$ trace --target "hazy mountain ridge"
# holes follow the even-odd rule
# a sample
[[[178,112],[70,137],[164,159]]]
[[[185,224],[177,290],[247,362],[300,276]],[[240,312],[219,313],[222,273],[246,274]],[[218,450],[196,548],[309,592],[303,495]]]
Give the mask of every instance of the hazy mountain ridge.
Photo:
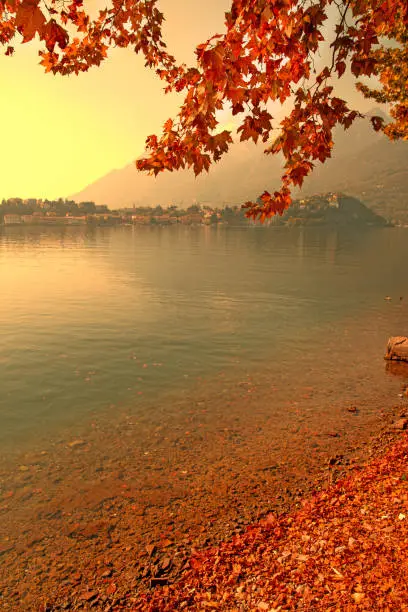
[[[367,121],[361,120],[348,131],[341,130],[336,133],[336,137],[333,158],[328,160],[324,165],[317,166],[314,172],[305,182],[303,192],[309,194],[322,191],[341,191],[356,197],[364,202],[379,214],[385,217],[408,221],[408,143],[401,141],[391,141],[383,135],[373,131]]]
[[[240,143],[232,147],[229,154],[211,169],[210,173],[195,178],[191,171],[164,173],[155,178],[137,172],[133,163],[119,170],[112,171],[73,196],[76,201],[92,200],[99,204],[106,204],[113,208],[136,205],[168,205],[173,203],[181,207],[188,207],[192,202],[209,203],[219,207],[225,204],[238,204],[257,197],[265,189],[272,190],[278,187],[281,170],[280,158],[263,155],[263,146],[256,147],[249,143]],[[309,194],[330,191],[341,191],[357,197],[368,204],[378,213],[388,218],[397,218],[408,222],[408,142],[391,142],[383,135],[374,132],[367,120],[359,120],[346,132],[341,129],[336,132],[333,157],[323,165],[318,164],[313,175],[306,180],[301,194]],[[298,191],[293,196],[300,196]]]
[[[167,205],[173,203],[181,207],[187,207],[196,201],[218,205],[241,202],[255,196],[265,188],[265,177],[272,174],[272,180],[277,184],[280,165],[277,159],[266,158],[260,149],[248,143],[234,146],[226,157],[212,167],[209,174],[203,174],[195,178],[192,171],[184,170],[172,173],[166,172],[155,178],[139,172],[138,173],[133,162],[119,170],[115,170],[102,177],[73,196],[76,201],[91,200],[114,208],[134,205]]]

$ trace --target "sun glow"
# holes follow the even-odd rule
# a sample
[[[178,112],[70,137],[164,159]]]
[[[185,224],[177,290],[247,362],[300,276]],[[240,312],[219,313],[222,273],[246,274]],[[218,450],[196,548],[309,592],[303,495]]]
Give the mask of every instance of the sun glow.
[[[39,63],[37,43],[30,43],[17,46],[13,57],[0,56],[0,78],[3,85],[0,107],[2,119],[2,146],[0,150],[0,198],[17,197],[66,197],[80,190],[85,186],[115,168],[120,168],[138,157],[143,150],[146,137],[152,133],[158,132],[166,119],[177,112],[179,96],[164,96],[161,82],[152,72],[144,68],[144,61],[130,50],[112,50],[108,59],[99,67],[79,76],[62,77],[44,73]],[[182,61],[194,62],[193,48],[217,29],[221,29],[228,0],[211,0],[205,3],[196,1],[186,4],[184,0],[163,0],[160,6],[167,18],[165,35],[170,49]]]

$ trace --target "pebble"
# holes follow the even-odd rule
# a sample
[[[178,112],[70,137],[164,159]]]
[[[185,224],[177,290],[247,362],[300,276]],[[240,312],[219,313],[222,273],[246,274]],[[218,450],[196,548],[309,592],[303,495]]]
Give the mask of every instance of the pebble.
[[[73,441],[69,443],[68,442],[68,446],[71,448],[74,448],[82,446],[86,443],[84,440],[82,440],[78,439]]]
[[[408,424],[408,418],[401,418],[392,424],[393,429],[401,430],[405,430],[407,428]]]

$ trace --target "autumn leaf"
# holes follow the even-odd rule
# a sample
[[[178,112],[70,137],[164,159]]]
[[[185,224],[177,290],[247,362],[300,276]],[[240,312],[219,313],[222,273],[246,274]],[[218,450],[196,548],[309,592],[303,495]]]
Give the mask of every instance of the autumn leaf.
[[[41,35],[46,21],[44,15],[38,7],[39,0],[24,0],[19,6],[16,14],[15,23],[18,30],[23,37],[23,42],[26,43],[33,39],[37,32]]]
[[[201,569],[203,564],[202,563],[200,560],[194,557],[193,556],[190,560],[190,566],[195,570],[199,570]]]
[[[41,59],[40,64],[40,65],[44,66],[46,72],[48,72],[52,71],[52,70],[55,65],[55,54],[48,52],[40,52]]]
[[[336,67],[337,73],[339,78],[343,75],[346,69],[346,63],[343,61],[339,61],[336,63]]]
[[[382,117],[378,116],[372,116],[370,119],[371,122],[375,131],[378,131],[382,129],[384,124],[384,120]]]
[[[169,132],[172,130],[173,126],[173,121],[172,119],[168,119],[165,123],[163,127],[163,131],[165,132]]]
[[[65,49],[67,45],[69,37],[67,32],[61,26],[56,23],[54,19],[51,19],[44,27],[41,34],[41,38],[45,40],[48,51],[52,52],[57,43],[61,49]]]

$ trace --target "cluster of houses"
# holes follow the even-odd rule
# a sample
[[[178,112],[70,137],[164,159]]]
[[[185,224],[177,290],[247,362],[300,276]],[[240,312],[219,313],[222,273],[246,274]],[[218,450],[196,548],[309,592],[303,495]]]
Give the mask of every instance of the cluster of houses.
[[[47,214],[43,215],[39,213],[34,213],[30,215],[8,213],[3,216],[3,225],[62,225],[60,224],[68,225],[86,225],[87,221],[87,216],[81,216],[75,217],[67,215],[63,217],[53,216]]]
[[[301,199],[293,201],[293,207],[299,210],[310,209],[320,210],[324,210],[329,208],[334,209],[338,209],[340,204],[339,203],[339,199],[341,196],[341,194],[329,192],[325,194],[317,194]]]
[[[0,223],[7,226],[16,225],[45,225],[49,226],[58,225],[76,226],[81,225],[93,226],[136,225],[155,225],[166,226],[179,224],[184,225],[213,225],[217,224],[236,225],[245,225],[254,223],[245,217],[245,211],[238,205],[217,208],[213,206],[194,204],[186,209],[180,209],[175,205],[164,208],[159,205],[155,207],[131,207],[112,211],[105,205],[97,205],[93,202],[85,202],[77,203],[73,201],[60,199],[56,201],[14,198],[7,200],[3,200],[0,205]],[[282,217],[276,216],[268,220],[266,225],[301,225],[327,222],[328,214],[332,218],[334,213],[342,214],[345,195],[334,193],[326,193],[295,200]]]
[[[45,225],[49,226],[58,225],[118,225],[122,224],[149,225],[172,225],[176,224],[191,225],[211,224],[220,220],[221,214],[217,215],[214,222],[214,213],[210,214],[206,211],[188,214],[183,214],[178,216],[164,213],[159,215],[145,214],[130,214],[119,211],[114,213],[95,213],[75,216],[68,214],[61,216],[54,213],[41,213],[35,212],[31,214],[27,214],[7,213],[3,215],[3,224],[7,226],[14,225]]]
[[[3,200],[0,205],[0,223],[7,226],[44,225],[124,225],[172,225],[176,224],[189,225],[208,225],[225,221],[225,209],[238,217],[244,217],[241,213],[239,206],[223,209],[218,209],[208,206],[193,205],[185,210],[172,206],[165,208],[158,206],[154,208],[148,207],[137,207],[125,208],[113,211],[109,210],[107,206],[99,206],[92,202],[84,202],[78,203],[66,200],[46,201],[30,199],[24,200],[17,198]]]
[[[213,210],[205,210],[193,212],[175,211],[170,212],[164,212],[161,214],[156,214],[152,213],[148,214],[132,214],[130,218],[132,223],[138,225],[158,224],[159,225],[173,225],[177,224],[190,225],[209,225],[213,223],[217,223],[221,221],[222,216],[220,211],[216,212]]]

